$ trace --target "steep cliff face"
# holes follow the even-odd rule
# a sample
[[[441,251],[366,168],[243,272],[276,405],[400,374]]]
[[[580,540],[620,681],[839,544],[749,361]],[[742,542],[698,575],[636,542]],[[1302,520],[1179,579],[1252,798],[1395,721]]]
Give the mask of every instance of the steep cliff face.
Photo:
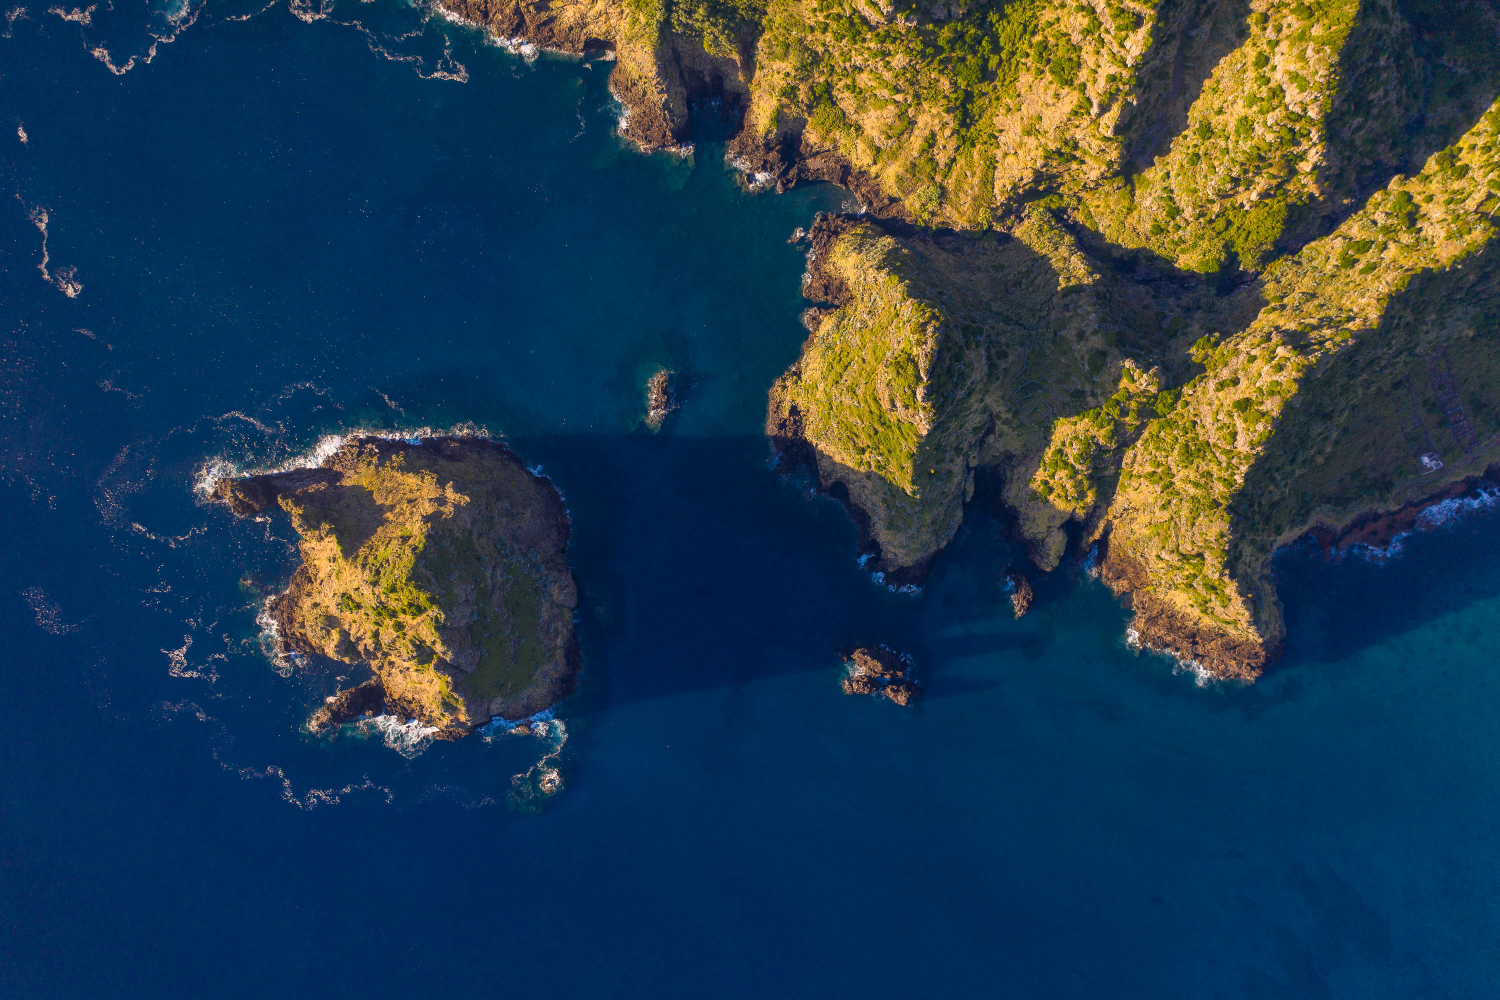
[[[419,445],[374,438],[347,440],[320,468],[218,482],[215,492],[244,517],[278,507],[290,514],[303,560],[288,588],[268,608],[280,642],[287,651],[372,666],[380,689],[359,688],[358,708],[379,705],[438,729],[441,736],[458,737],[495,716],[516,719],[542,711],[570,690],[578,659],[572,616],[578,599],[565,554],[569,533],[567,513],[551,483],[532,474],[503,444],[470,439],[432,439]],[[335,721],[360,713],[337,704],[322,713]]]
[[[822,219],[814,234],[813,284],[829,289],[842,304],[815,318],[816,328],[797,363],[772,389],[769,428],[774,439],[808,442],[825,489],[838,484],[867,519],[870,539],[880,551],[879,568],[891,572],[922,564],[953,537],[973,488],[972,469],[983,460],[1040,452],[1055,421],[1097,402],[1107,370],[1119,370],[1117,325],[1108,315],[1106,280],[1047,212],[1035,211],[1011,233],[895,237],[873,222]],[[1041,528],[1042,561],[1056,562],[1062,539]]]
[[[761,10],[750,5],[743,12],[731,2],[716,4],[670,4],[655,0],[439,0],[443,11],[506,39],[523,39],[544,48],[575,54],[611,55],[616,61],[609,85],[626,110],[621,133],[645,150],[677,147],[686,141],[689,103],[693,97],[719,97],[736,106],[744,103],[752,74],[755,22]]]
[[[922,564],[953,535],[974,465],[1001,468],[1004,500],[1042,568],[1057,564],[1069,520],[1107,544],[1103,577],[1132,599],[1140,638],[1228,676],[1253,679],[1280,648],[1282,615],[1266,569],[1274,549],[1317,525],[1341,525],[1374,509],[1400,506],[1482,473],[1496,458],[1500,306],[1489,245],[1497,204],[1495,83],[1498,21],[1492,5],[1366,2],[1162,4],[1134,14],[1154,38],[1076,30],[1099,6],[1006,5],[1003,17],[1031,17],[1033,47],[991,91],[997,150],[992,198],[964,180],[962,141],[946,159],[942,140],[928,145],[938,169],[924,195],[899,168],[883,174],[879,153],[861,164],[921,219],[996,228],[1033,248],[1044,224],[1088,278],[1001,289],[997,275],[1025,270],[994,250],[998,239],[886,234],[877,254],[868,223],[845,234],[812,265],[838,275],[845,293],[771,397],[772,435],[796,425],[813,448],[824,485],[840,482],[866,515],[888,571]],[[1078,65],[1048,90],[1038,71],[1062,31],[1079,46]],[[857,101],[828,135],[841,150],[866,133]],[[1094,87],[1102,74],[1124,84],[1122,113],[1107,118]],[[894,405],[892,358],[911,353],[909,406]],[[960,246],[973,267],[931,265],[919,246]],[[1028,382],[998,361],[1025,342]],[[1033,116],[1021,139],[1005,137],[1015,107]],[[1036,394],[1048,405],[1038,420],[1014,419]],[[836,46],[883,44],[846,31]],[[1005,156],[1022,158],[1033,173],[1006,172]],[[1220,46],[1210,66],[1193,39]],[[1056,314],[1069,297],[1077,311],[1073,325]]]
[[[825,488],[846,498],[888,573],[919,572],[954,534],[982,469],[1041,568],[1057,565],[1072,521],[1086,540],[1107,541],[1104,578],[1131,597],[1141,638],[1228,676],[1254,678],[1280,646],[1282,616],[1265,568],[1275,547],[1308,530],[1443,492],[1500,457],[1500,304],[1493,250],[1500,85],[1500,0],[792,0],[634,1],[590,7],[516,4],[474,18],[547,42],[549,26],[585,9],[621,54],[621,91],[658,94],[656,144],[680,140],[690,67],[715,65],[746,111],[731,155],[785,187],[806,179],[831,179],[856,191],[871,215],[818,223],[809,271],[810,335],[799,360],[772,389],[767,431],[787,455],[813,466]]]

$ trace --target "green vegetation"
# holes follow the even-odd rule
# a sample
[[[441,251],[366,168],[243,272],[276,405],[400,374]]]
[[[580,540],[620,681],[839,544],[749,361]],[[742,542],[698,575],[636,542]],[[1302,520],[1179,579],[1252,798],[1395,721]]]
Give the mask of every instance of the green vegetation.
[[[577,599],[565,560],[566,518],[554,489],[531,475],[504,447],[480,441],[440,440],[417,446],[364,438],[345,443],[325,466],[334,476],[306,483],[294,473],[268,479],[301,538],[302,565],[275,611],[282,639],[293,648],[347,661],[367,660],[383,681],[387,702],[445,732],[459,733],[500,713],[515,718],[546,708],[564,689],[572,669],[572,608]],[[237,480],[220,486],[225,497],[250,496]]]

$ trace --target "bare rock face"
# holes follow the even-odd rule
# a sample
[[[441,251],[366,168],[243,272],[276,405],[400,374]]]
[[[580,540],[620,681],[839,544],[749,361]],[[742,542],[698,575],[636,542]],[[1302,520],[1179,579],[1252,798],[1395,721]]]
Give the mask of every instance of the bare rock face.
[[[910,656],[883,646],[855,648],[845,654],[846,668],[841,683],[845,695],[883,695],[899,705],[907,706],[920,695],[923,686],[911,677],[912,660]]]
[[[371,666],[377,679],[341,694],[315,712],[308,725],[315,731],[372,714],[399,714],[435,728],[440,738],[457,738],[496,716],[517,720],[542,711],[571,690],[579,659],[573,619],[578,594],[565,556],[571,526],[561,497],[549,480],[534,474],[500,441],[438,437],[415,443],[377,438],[351,438],[317,468],[218,482],[214,492],[238,515],[250,517],[278,508],[291,516],[303,563],[268,608],[283,652]]]
[[[647,414],[645,420],[648,427],[654,432],[660,430],[667,417],[679,407],[675,389],[676,373],[662,367],[652,375],[646,386]]]
[[[1029,610],[1034,602],[1034,590],[1028,578],[1024,572],[1012,568],[1007,574],[1007,585],[1010,590],[1011,602],[1015,616],[1018,620]]]

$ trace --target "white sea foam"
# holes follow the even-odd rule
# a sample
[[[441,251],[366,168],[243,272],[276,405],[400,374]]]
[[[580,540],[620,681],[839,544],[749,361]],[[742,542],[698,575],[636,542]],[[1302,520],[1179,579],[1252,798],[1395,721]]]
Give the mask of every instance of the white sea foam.
[[[37,266],[44,280],[55,287],[69,298],[75,298],[83,291],[83,286],[77,279],[76,268],[69,266],[49,271],[50,255],[48,246],[50,217],[47,208],[35,206],[28,211],[28,218],[42,235],[41,260]],[[21,195],[16,194],[18,201]]]
[[[340,432],[322,435],[309,450],[292,455],[278,464],[245,465],[221,455],[209,456],[199,467],[194,478],[193,492],[205,497],[211,496],[218,481],[222,479],[275,474],[302,469],[319,468],[351,438],[377,438],[417,445],[430,438],[447,437],[495,439],[486,427],[465,421],[446,429],[434,428],[430,426],[395,428],[354,427]],[[269,435],[279,433],[279,428],[273,428],[238,411],[231,411],[216,419],[241,419]]]
[[[433,735],[438,731],[437,727],[426,726],[416,719],[403,721],[397,716],[381,715],[373,718],[359,720],[355,726],[364,733],[379,735],[385,745],[402,756],[411,759],[419,755],[431,745]]]
[[[59,636],[77,631],[81,626],[67,621],[64,617],[61,609],[42,587],[32,587],[22,591],[22,596],[31,610],[37,625],[50,635]]]
[[[59,5],[48,8],[46,13],[55,15],[64,20],[84,26],[91,26],[91,16],[97,8],[97,4],[93,4],[85,8],[64,8]]]
[[[281,595],[271,595],[266,598],[257,614],[255,621],[259,629],[257,642],[263,655],[270,660],[277,673],[284,677],[289,677],[294,673],[296,665],[296,653],[284,649],[279,627],[279,623],[271,613],[272,603]]]
[[[761,190],[771,185],[775,180],[775,175],[762,171],[756,171],[749,162],[742,157],[732,153],[726,153],[726,163],[731,167],[743,175],[749,187],[755,190]]]
[[[477,732],[487,743],[502,737],[534,737],[542,742],[544,753],[528,770],[512,776],[509,803],[514,808],[527,808],[537,798],[550,798],[563,789],[563,779],[558,760],[569,736],[565,722],[555,717],[554,708],[549,708],[526,718],[512,721],[497,717]]]
[[[139,65],[148,65],[158,53],[159,46],[173,43],[184,30],[194,25],[206,4],[206,0],[194,6],[189,0],[181,0],[174,9],[160,11],[166,31],[149,30],[148,34],[153,39],[144,54],[133,54],[122,64],[118,63],[105,45],[85,42],[85,48],[114,75],[122,75],[135,67],[139,58]]]
[[[343,796],[359,792],[375,792],[380,794],[388,805],[394,800],[394,795],[388,787],[376,784],[366,775],[359,784],[351,783],[340,788],[310,789],[302,796],[296,795],[291,781],[280,767],[272,765],[261,769],[253,768],[239,768],[238,773],[242,780],[252,780],[266,778],[275,778],[282,784],[282,799],[302,810],[311,810],[320,806],[340,804]]]
[[[1404,553],[1406,542],[1415,531],[1427,532],[1461,522],[1468,514],[1477,511],[1494,511],[1500,504],[1500,488],[1484,485],[1472,492],[1435,503],[1419,512],[1411,529],[1398,533],[1382,546],[1359,543],[1351,546],[1344,553],[1381,566]]]
[[[893,593],[910,596],[915,596],[921,594],[921,588],[914,584],[894,584],[887,581],[884,571],[875,571],[870,573],[870,579],[876,584],[884,587]],[[862,563],[860,568],[864,568]]]
[[[512,55],[519,57],[528,64],[535,63],[543,50],[533,43],[521,37],[508,38],[492,33],[488,33],[485,38],[491,44],[504,49]]]
[[[326,18],[332,13],[334,6],[334,0],[316,0],[316,7],[313,0],[289,0],[289,10],[291,14],[306,23],[311,23]]]
[[[1181,656],[1172,651],[1160,649],[1144,643],[1138,630],[1128,625],[1125,630],[1123,640],[1126,647],[1136,653],[1146,652],[1165,657],[1173,662],[1172,673],[1176,676],[1188,675],[1192,677],[1196,686],[1202,689],[1219,684],[1220,680],[1208,668],[1193,659]]]

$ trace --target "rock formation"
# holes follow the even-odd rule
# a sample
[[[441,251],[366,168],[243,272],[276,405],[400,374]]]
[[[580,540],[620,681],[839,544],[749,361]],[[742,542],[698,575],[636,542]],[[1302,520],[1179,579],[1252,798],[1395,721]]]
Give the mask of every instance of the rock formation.
[[[667,417],[678,408],[674,382],[675,372],[662,368],[655,372],[647,382],[646,391],[647,413],[645,419],[647,426],[654,432],[660,430]]]
[[[909,655],[900,653],[882,646],[854,648],[845,654],[845,671],[840,683],[844,693],[850,695],[883,695],[899,705],[908,706],[921,692],[921,684],[911,678],[912,661]]]
[[[531,473],[502,442],[442,437],[415,444],[378,438],[352,438],[317,468],[219,481],[214,492],[238,515],[252,517],[277,507],[290,515],[303,561],[285,591],[267,609],[284,653],[369,664],[377,678],[337,696],[314,713],[308,725],[315,730],[386,712],[417,720],[454,739],[496,716],[517,720],[545,709],[570,691],[579,660],[572,616],[578,595],[565,557],[570,525],[561,498],[549,481]]]
[[[1015,619],[1019,619],[1024,616],[1031,607],[1035,598],[1033,587],[1027,575],[1019,569],[1012,569],[1007,574],[1007,587],[1010,593],[1010,599]]]

